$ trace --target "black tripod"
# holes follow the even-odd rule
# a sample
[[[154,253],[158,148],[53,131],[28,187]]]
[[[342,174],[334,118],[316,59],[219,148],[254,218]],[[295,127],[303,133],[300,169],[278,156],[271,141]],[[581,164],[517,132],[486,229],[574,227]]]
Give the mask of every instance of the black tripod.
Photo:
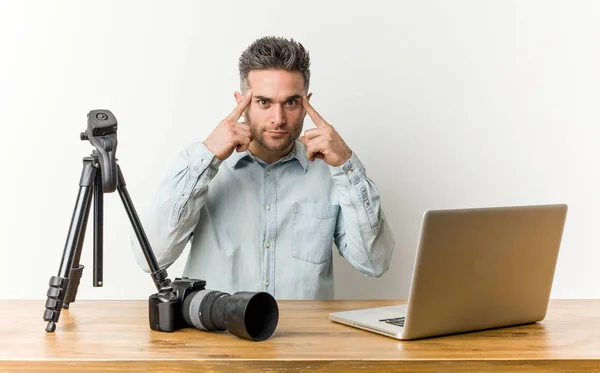
[[[59,319],[62,308],[69,309],[69,304],[75,301],[84,266],[79,264],[92,198],[94,201],[94,226],[93,287],[103,286],[103,194],[117,190],[127,213],[150,269],[155,285],[159,291],[167,291],[171,289],[171,280],[168,279],[166,270],[161,270],[151,248],[148,240],[127,190],[125,181],[115,157],[117,142],[117,120],[109,110],[92,110],[88,115],[88,127],[80,136],[82,141],[88,140],[96,148],[89,157],[84,158],[79,190],[58,274],[50,278],[43,320],[48,321],[46,332],[54,332]]]

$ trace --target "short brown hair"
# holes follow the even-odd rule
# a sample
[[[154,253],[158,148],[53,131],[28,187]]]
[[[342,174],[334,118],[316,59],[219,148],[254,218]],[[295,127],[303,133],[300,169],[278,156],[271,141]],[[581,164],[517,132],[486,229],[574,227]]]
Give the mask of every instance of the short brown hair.
[[[296,71],[301,72],[304,78],[304,88],[308,90],[310,78],[310,58],[308,52],[303,45],[291,39],[286,39],[281,37],[267,36],[256,40],[240,55],[239,62],[240,85],[243,92],[249,88],[248,77],[249,71],[256,70],[280,69],[288,71]]]

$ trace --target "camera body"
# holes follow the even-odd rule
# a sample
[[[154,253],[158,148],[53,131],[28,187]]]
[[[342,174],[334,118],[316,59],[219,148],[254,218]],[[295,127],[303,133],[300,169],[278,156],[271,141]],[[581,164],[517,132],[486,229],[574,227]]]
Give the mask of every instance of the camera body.
[[[205,290],[206,281],[197,279],[190,279],[186,277],[175,278],[170,289],[153,294],[149,298],[149,318],[150,328],[155,331],[170,332],[189,326],[183,317],[183,304],[187,296],[194,292]]]

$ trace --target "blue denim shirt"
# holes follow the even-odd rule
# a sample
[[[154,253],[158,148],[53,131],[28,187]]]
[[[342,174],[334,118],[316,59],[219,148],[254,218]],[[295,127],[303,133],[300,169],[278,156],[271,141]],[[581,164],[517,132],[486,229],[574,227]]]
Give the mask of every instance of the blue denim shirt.
[[[206,288],[233,293],[239,291],[266,291],[278,299],[334,299],[332,255],[333,244],[347,261],[365,275],[379,278],[389,267],[395,242],[381,206],[377,187],[367,178],[365,169],[355,154],[342,166],[333,167],[318,159],[311,163],[306,157],[306,147],[298,140],[290,153],[270,166],[248,152],[235,152],[222,163],[202,142],[194,143],[182,151],[160,188],[148,212],[140,217],[160,267],[165,269],[179,257],[187,244],[192,243],[182,276],[206,280]],[[136,238],[132,235],[135,259],[144,271],[149,269]]]

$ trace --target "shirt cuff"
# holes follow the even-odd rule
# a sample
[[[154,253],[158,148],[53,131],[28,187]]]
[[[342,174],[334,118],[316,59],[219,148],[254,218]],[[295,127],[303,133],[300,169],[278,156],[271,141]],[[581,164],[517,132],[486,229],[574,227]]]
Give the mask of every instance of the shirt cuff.
[[[366,173],[363,165],[357,157],[354,151],[351,156],[344,164],[337,166],[329,166],[332,177],[335,184],[342,186],[356,185],[358,183],[364,178]]]
[[[183,155],[186,160],[188,165],[192,171],[195,176],[201,175],[209,166],[214,169],[218,169],[222,161],[215,156],[215,154],[210,151],[203,142],[196,142],[191,145],[184,150]]]

